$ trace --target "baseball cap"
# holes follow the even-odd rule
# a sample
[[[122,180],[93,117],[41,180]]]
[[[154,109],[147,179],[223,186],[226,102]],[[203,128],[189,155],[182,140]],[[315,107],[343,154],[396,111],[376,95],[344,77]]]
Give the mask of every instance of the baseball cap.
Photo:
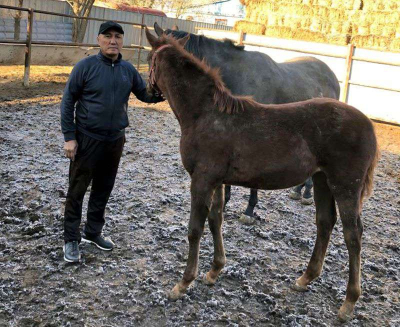
[[[120,24],[116,23],[112,21],[108,21],[106,22],[105,22],[100,25],[99,32],[98,34],[103,34],[108,30],[112,28],[113,29],[122,34],[124,34],[124,32]]]

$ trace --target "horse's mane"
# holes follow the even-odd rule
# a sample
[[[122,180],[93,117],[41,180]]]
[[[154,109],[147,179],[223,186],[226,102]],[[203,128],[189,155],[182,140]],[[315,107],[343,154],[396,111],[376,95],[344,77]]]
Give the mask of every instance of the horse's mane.
[[[159,41],[161,45],[167,43],[172,45],[186,61],[193,64],[201,71],[210,78],[215,86],[214,95],[214,103],[220,112],[230,114],[234,114],[239,112],[245,110],[246,105],[254,105],[256,102],[251,97],[245,96],[234,96],[231,92],[225,85],[220,75],[218,68],[213,68],[208,65],[205,60],[201,60],[185,50],[174,37],[168,35],[160,38]]]
[[[204,47],[208,45],[211,46],[234,50],[240,50],[238,51],[244,50],[244,46],[240,45],[235,45],[233,41],[229,39],[224,39],[221,41],[209,38],[205,36],[201,35],[192,34],[185,31],[177,31],[168,29],[164,31],[168,35],[172,35],[175,39],[180,39],[188,35],[190,35],[189,39],[185,46],[185,50],[193,54],[198,58],[203,59],[204,57],[203,51]]]

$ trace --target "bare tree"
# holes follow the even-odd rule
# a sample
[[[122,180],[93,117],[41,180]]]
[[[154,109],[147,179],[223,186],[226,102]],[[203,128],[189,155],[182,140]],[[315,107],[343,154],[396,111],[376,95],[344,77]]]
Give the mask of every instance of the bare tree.
[[[78,17],[85,17],[85,18],[89,17],[92,8],[95,0],[67,0],[68,3],[72,8],[74,15]],[[85,35],[88,21],[85,19],[81,19],[75,18],[73,22],[72,41],[78,43],[82,43]]]
[[[123,4],[127,4],[132,6],[139,7],[153,8],[154,4],[155,4],[156,0],[117,0],[119,1],[114,1]]]
[[[172,11],[176,13],[175,14],[176,18],[180,18],[182,15],[186,13],[189,8],[193,6],[193,2],[196,2],[193,0],[158,0],[157,3],[161,8],[161,10],[167,9]]]
[[[20,38],[20,24],[22,16],[22,11],[20,10],[18,10],[15,15],[14,18],[14,40],[19,40]],[[23,6],[23,1],[25,0],[19,0],[18,5],[18,7],[22,8]]]

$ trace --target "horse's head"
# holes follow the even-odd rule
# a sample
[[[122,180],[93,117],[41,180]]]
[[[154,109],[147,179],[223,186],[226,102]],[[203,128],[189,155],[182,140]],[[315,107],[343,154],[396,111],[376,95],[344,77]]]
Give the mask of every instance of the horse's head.
[[[162,81],[159,80],[159,67],[162,63],[162,58],[160,58],[160,52],[163,52],[170,48],[182,47],[183,48],[189,38],[189,34],[187,37],[177,40],[176,40],[171,36],[169,36],[164,33],[158,38],[151,34],[147,27],[145,29],[146,37],[148,41],[152,48],[148,55],[147,60],[148,60],[150,73],[149,74],[149,79],[147,85],[148,91],[151,93],[157,93],[161,94],[163,89],[162,85]]]

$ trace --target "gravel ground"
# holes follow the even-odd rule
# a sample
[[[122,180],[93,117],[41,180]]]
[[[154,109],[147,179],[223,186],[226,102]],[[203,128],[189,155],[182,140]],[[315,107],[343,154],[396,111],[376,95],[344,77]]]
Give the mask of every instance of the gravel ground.
[[[227,257],[227,264],[215,286],[211,287],[202,284],[200,277],[210,268],[213,252],[212,237],[207,225],[201,244],[199,278],[184,298],[175,302],[168,301],[165,294],[182,276],[188,251],[187,226],[190,208],[189,178],[182,166],[178,149],[180,133],[179,125],[165,104],[150,106],[131,101],[130,118],[131,124],[115,188],[109,202],[105,234],[111,236],[117,248],[109,254],[87,244],[81,244],[82,264],[68,264],[63,261],[62,216],[67,188],[68,161],[62,155],[62,137],[59,126],[59,96],[48,101],[8,101],[0,106],[0,326],[338,326],[336,315],[345,295],[348,272],[348,257],[339,220],[334,230],[322,274],[305,294],[292,291],[290,286],[305,269],[311,254],[316,235],[315,206],[304,206],[288,198],[289,190],[260,191],[257,212],[260,217],[253,226],[239,224],[238,217],[245,207],[249,192],[245,188],[232,187],[232,201],[228,204],[223,227]],[[343,326],[400,326],[400,174],[400,154],[384,150],[376,174],[374,195],[365,202],[362,217],[365,226],[362,255],[362,295],[356,307],[355,318]]]

